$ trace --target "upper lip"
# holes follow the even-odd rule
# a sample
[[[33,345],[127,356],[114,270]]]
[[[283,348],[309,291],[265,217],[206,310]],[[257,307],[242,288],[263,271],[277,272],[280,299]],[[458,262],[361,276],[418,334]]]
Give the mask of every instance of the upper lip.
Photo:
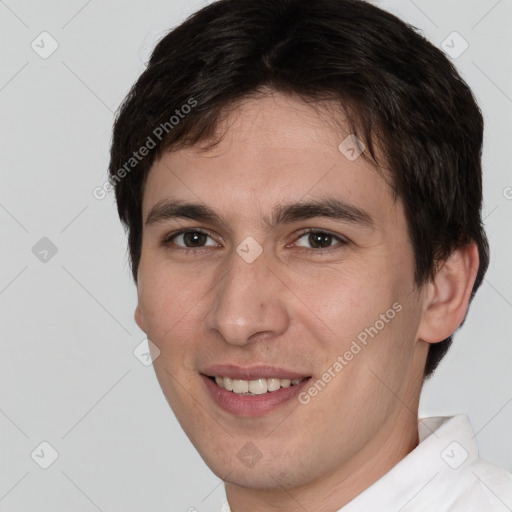
[[[218,377],[227,377],[232,379],[245,380],[255,380],[261,378],[276,378],[293,380],[294,379],[306,378],[311,376],[305,373],[267,365],[260,365],[248,367],[232,365],[233,364],[217,364],[205,368],[201,373],[208,376]]]

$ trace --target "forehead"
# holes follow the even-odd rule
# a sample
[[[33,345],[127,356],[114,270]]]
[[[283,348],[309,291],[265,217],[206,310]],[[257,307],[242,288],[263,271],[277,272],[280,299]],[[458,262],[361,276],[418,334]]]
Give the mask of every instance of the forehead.
[[[333,104],[312,104],[278,93],[258,98],[246,99],[229,110],[218,123],[214,139],[217,143],[212,145],[208,142],[166,153],[153,164],[146,184],[143,205],[144,219],[154,205],[171,197],[214,206],[224,212],[236,213],[239,217],[256,213],[267,216],[274,205],[331,196],[350,203],[371,206],[378,217],[379,209],[392,210],[394,201],[390,188],[380,173],[363,155],[357,156],[362,148],[350,130],[342,110]]]

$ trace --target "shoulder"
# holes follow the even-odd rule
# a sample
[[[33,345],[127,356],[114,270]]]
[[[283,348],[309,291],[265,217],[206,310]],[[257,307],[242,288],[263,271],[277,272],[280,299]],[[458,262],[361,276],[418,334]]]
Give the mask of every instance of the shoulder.
[[[508,511],[512,510],[512,474],[482,458],[477,458],[468,465],[458,476],[458,488],[457,493],[452,496],[452,502],[447,510],[451,512],[460,511],[468,512],[493,511]]]

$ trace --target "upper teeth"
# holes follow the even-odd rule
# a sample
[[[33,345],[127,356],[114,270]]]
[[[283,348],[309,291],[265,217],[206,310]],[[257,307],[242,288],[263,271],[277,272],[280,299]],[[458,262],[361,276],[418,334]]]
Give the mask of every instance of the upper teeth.
[[[263,378],[248,381],[246,380],[232,379],[228,377],[219,377],[214,378],[218,386],[238,394],[252,394],[257,395],[278,390],[282,387],[289,387],[298,384],[304,380],[304,378],[295,379]]]

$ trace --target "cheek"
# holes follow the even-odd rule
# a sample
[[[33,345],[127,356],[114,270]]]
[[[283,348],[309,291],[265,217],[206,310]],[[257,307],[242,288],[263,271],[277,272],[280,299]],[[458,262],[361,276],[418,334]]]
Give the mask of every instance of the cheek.
[[[183,334],[194,315],[197,315],[200,308],[200,303],[206,292],[207,288],[203,280],[184,275],[161,264],[153,264],[149,261],[143,264],[139,273],[138,290],[138,299],[148,336],[162,351],[170,348],[186,338]]]
[[[189,401],[188,395],[182,390],[189,387],[189,380],[195,373],[190,356],[195,353],[194,340],[198,340],[197,332],[193,333],[191,327],[200,325],[200,301],[206,292],[199,289],[198,280],[170,270],[166,264],[146,260],[141,264],[138,283],[138,298],[146,329],[147,336],[158,348],[160,353],[153,363],[153,369],[166,398],[177,418],[194,423],[197,412]],[[184,424],[183,429],[191,428]]]
[[[310,318],[312,322],[317,324],[314,330],[320,333],[324,332],[330,338],[346,339],[347,335],[353,335],[371,323],[372,324],[378,319],[378,315],[392,306],[394,292],[373,265],[373,270],[368,270],[369,264],[362,269],[357,266],[351,265],[351,267],[341,268],[324,267],[299,275],[290,276],[290,280],[293,284],[293,290],[300,301],[296,302],[302,310],[303,319]]]
[[[317,344],[323,344],[322,363],[327,368],[341,355],[352,349],[352,353],[347,355],[349,373],[358,368],[363,369],[370,365],[380,368],[403,367],[409,360],[414,349],[414,339],[418,315],[412,292],[412,270],[409,259],[381,257],[372,261],[363,261],[337,269],[326,267],[300,276],[296,275],[294,285],[301,300],[296,302],[295,314],[300,322],[313,336]]]

